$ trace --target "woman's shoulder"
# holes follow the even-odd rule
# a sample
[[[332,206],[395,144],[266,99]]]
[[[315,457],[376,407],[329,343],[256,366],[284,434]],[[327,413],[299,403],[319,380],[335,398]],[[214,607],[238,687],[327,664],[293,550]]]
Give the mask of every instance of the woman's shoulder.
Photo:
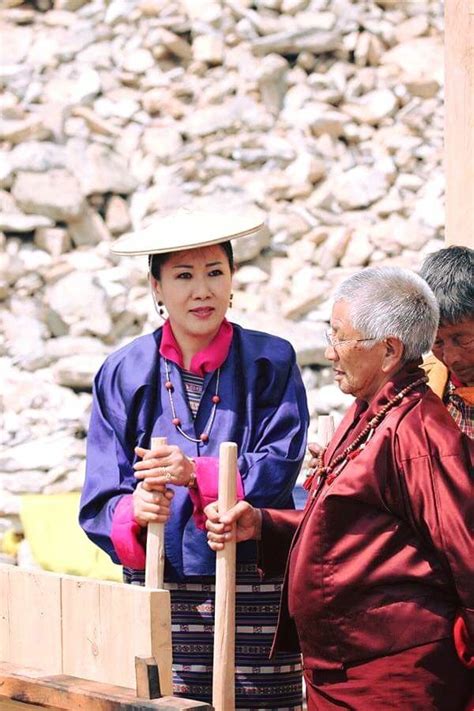
[[[294,358],[295,352],[293,347],[290,342],[283,338],[262,331],[245,328],[233,323],[234,332],[244,349],[250,353],[254,353],[256,357],[263,358],[269,358],[273,361],[281,357],[286,362],[290,359]]]
[[[104,362],[98,374],[98,379],[101,381],[119,378],[122,380],[128,380],[132,381],[138,378],[141,384],[145,383],[147,375],[156,365],[161,329],[152,333],[137,337],[110,354]]]

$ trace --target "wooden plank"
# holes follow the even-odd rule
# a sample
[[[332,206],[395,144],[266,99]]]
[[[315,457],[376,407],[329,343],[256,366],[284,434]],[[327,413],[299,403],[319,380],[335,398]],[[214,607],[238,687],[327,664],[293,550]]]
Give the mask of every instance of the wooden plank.
[[[211,711],[211,707],[207,704],[186,699],[179,699],[167,696],[154,700],[140,699],[135,696],[134,690],[85,680],[65,675],[59,675],[38,677],[35,672],[30,676],[23,668],[20,673],[11,665],[0,663],[0,707],[3,711],[4,698],[10,701],[21,701],[24,709],[26,704],[35,704],[44,709],[61,709],[65,711],[156,711],[175,711],[187,709],[198,711]]]
[[[222,551],[218,551],[216,555],[216,583],[214,637],[213,686],[213,705],[216,711],[233,711],[235,707],[235,582],[236,560],[236,545],[235,540],[227,543]],[[220,445],[219,466],[219,481],[218,502],[219,512],[224,513],[237,502],[236,488],[237,482],[237,444],[225,442]]]
[[[3,564],[0,567],[0,660],[10,660],[10,631],[9,633],[10,623],[9,594],[9,578],[8,571],[11,566]]]
[[[34,667],[50,674],[61,673],[61,601],[60,576],[41,571],[20,569],[14,566],[3,566],[0,575],[8,579],[7,587],[2,583],[3,593],[7,595],[8,603],[8,630],[9,640],[3,649],[8,662]]]
[[[65,576],[62,581],[61,592],[61,599],[63,623],[62,628],[62,671],[66,674],[83,678],[104,681],[102,670],[103,666],[102,657],[107,654],[103,646],[100,615],[100,585],[97,581]],[[120,644],[120,640],[116,640],[115,644]],[[128,686],[126,682],[122,686]]]
[[[29,711],[27,710],[56,711],[51,707],[40,706],[36,704],[30,704],[22,702],[17,702],[9,700],[5,698],[0,698],[0,707],[1,711]]]
[[[62,585],[62,603],[63,625],[62,645],[63,653],[63,673],[74,676],[130,688],[135,688],[135,656],[155,657],[160,671],[160,684],[163,694],[172,694],[171,671],[171,627],[169,591],[152,591],[136,586],[63,576]]]
[[[172,624],[170,595],[169,591],[156,590],[154,591],[149,591],[149,619],[148,623],[150,631],[150,643],[151,641],[150,653],[145,652],[146,655],[154,658],[158,665],[161,694],[170,695],[173,693],[172,675],[172,641],[171,628]],[[139,651],[137,646],[137,657]]]
[[[474,203],[474,17],[472,0],[449,0],[445,5],[445,159],[446,185],[446,243],[473,247]]]

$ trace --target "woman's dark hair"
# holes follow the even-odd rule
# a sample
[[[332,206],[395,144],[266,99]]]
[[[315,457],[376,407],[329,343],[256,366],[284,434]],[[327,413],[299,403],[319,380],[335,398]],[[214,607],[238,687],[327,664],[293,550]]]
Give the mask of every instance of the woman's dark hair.
[[[150,273],[156,280],[160,280],[161,272],[161,266],[170,258],[173,253],[171,251],[166,253],[149,255],[148,261]],[[234,266],[234,261],[232,245],[230,241],[226,241],[218,244],[218,246],[221,246],[228,260],[231,272],[233,272]]]
[[[440,310],[440,325],[449,324],[453,325],[474,317],[474,250],[467,247],[451,246],[428,255],[421,268],[420,275],[428,284],[434,293],[438,301]]]

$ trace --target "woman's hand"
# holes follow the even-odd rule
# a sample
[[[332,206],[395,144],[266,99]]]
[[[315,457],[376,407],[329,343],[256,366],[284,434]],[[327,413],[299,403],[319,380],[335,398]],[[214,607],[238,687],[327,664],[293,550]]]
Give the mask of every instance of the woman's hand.
[[[133,494],[133,514],[136,521],[140,526],[144,527],[151,523],[166,523],[170,515],[170,505],[174,495],[173,491],[163,487],[159,490],[150,491],[145,488],[143,483],[139,483]]]
[[[217,502],[208,505],[204,510],[207,519],[206,523],[208,542],[209,547],[214,551],[218,551],[223,549],[226,542],[233,539],[239,542],[251,539],[260,539],[261,535],[262,516],[260,510],[252,507],[248,502],[240,501],[220,517]]]
[[[178,446],[174,445],[161,445],[151,450],[139,447],[135,447],[135,454],[142,459],[134,465],[136,479],[143,480],[146,489],[150,490],[170,484],[181,486],[188,486],[193,479],[194,467],[194,462],[185,456]]]

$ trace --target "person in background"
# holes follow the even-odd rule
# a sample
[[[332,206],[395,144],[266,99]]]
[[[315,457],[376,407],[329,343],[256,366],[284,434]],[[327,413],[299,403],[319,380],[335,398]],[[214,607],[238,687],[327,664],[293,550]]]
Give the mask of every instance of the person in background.
[[[473,438],[474,434],[474,250],[467,247],[451,246],[431,254],[425,260],[421,268],[420,275],[428,284],[436,296],[440,311],[440,320],[437,334],[432,350],[433,355],[426,359],[424,367],[429,376],[429,385],[443,401],[452,416],[463,432]]]
[[[426,283],[414,273],[398,268],[366,268],[345,281],[336,290],[326,353],[341,391],[356,397],[307,482],[309,496],[304,511],[282,511],[240,502],[220,517],[216,502],[206,507],[209,546],[220,551],[229,538],[260,540],[260,570],[271,575],[286,568],[279,623],[272,650],[302,650],[309,711],[329,711],[338,709],[386,711],[461,711],[466,707],[473,681],[471,669],[474,637],[474,601],[472,527],[473,520],[472,469],[474,443],[461,432],[438,397],[428,388],[420,357],[432,347],[440,316],[436,300]],[[461,645],[457,653],[453,638],[453,625],[462,626],[469,647]]]
[[[165,586],[171,594],[174,694],[208,702],[212,701],[213,623],[215,555],[207,546],[203,506],[216,498],[219,445],[226,440],[238,443],[239,495],[258,507],[293,508],[292,491],[303,459],[309,418],[305,393],[292,345],[280,338],[239,327],[225,318],[232,299],[233,252],[229,239],[254,233],[261,225],[245,214],[186,211],[158,220],[139,236],[123,236],[112,248],[119,254],[149,254],[151,288],[160,315],[169,314],[161,327],[150,334],[138,338],[108,357],[95,379],[92,412],[87,445],[87,472],[81,500],[80,522],[89,537],[123,567],[125,582],[144,583],[146,528],[150,522],[165,522]],[[269,652],[277,615],[282,576],[262,585],[256,570],[256,544],[244,543],[238,547],[236,593],[236,709],[302,709],[302,675],[300,654],[291,651],[270,662]],[[151,436],[167,437],[167,444],[151,449]]]

